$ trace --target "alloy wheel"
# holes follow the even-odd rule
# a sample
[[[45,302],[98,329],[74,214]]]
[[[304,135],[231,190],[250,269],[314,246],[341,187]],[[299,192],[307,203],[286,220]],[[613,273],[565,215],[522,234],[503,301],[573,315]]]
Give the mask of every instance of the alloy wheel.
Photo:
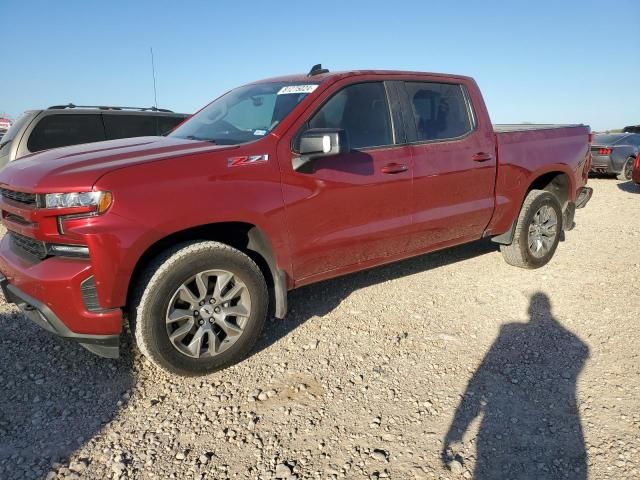
[[[180,285],[172,296],[166,312],[166,330],[172,345],[183,354],[193,358],[213,357],[224,352],[240,338],[251,314],[251,300],[248,288],[235,274],[225,270],[206,270],[195,275]]]
[[[528,237],[528,245],[530,253],[536,258],[540,258],[547,254],[553,246],[557,235],[558,218],[555,210],[550,205],[543,205],[534,215],[529,226]]]

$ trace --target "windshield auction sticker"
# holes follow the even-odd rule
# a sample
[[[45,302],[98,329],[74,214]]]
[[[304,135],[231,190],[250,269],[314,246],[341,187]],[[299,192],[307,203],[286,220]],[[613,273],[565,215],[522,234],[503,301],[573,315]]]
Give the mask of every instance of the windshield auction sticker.
[[[312,92],[319,86],[316,84],[309,84],[305,85],[291,85],[283,87],[277,92],[278,95],[287,94],[298,94],[305,93],[307,94]]]

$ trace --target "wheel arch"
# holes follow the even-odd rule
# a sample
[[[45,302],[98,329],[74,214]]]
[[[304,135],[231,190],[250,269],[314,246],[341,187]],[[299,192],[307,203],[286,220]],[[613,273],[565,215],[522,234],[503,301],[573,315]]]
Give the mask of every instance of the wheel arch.
[[[269,292],[270,314],[283,319],[287,311],[287,276],[285,271],[278,269],[276,256],[269,238],[258,226],[246,222],[232,221],[226,222],[214,223],[195,226],[174,232],[156,241],[147,247],[137,260],[127,288],[127,305],[130,305],[130,300],[138,280],[148,265],[162,252],[180,243],[201,240],[211,240],[226,244],[239,250],[248,255],[259,267],[265,278]]]
[[[575,193],[572,188],[572,183],[570,175],[564,171],[554,170],[539,175],[531,182],[524,195],[523,201],[531,190],[539,189],[549,191],[557,197],[563,210],[565,209],[568,202],[575,200]]]
[[[560,166],[555,166],[551,168],[537,172],[531,176],[532,179],[523,193],[518,204],[518,209],[514,213],[514,219],[507,231],[499,235],[492,237],[492,241],[496,243],[507,245],[512,243],[518,217],[527,196],[532,190],[545,190],[555,194],[560,203],[564,216],[563,220],[569,216],[572,222],[572,205],[575,200],[575,186],[570,172],[567,168]]]

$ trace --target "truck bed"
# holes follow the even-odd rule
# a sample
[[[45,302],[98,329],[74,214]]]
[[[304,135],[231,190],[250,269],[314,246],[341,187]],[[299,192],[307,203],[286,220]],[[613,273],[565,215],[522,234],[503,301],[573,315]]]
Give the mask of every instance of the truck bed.
[[[487,232],[498,234],[508,230],[517,216],[528,187],[531,183],[532,178],[536,178],[546,171],[561,172],[566,173],[569,180],[569,200],[574,201],[576,190],[585,183],[588,170],[586,163],[589,151],[589,126],[581,125],[522,124],[518,125],[494,125],[498,159],[495,192],[496,205],[493,217]]]

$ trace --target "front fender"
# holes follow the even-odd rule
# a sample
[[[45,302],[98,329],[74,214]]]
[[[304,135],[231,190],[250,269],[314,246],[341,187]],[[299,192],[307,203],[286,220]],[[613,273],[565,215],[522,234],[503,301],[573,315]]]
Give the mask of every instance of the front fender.
[[[256,226],[269,241],[273,252],[275,269],[291,274],[291,270],[279,170],[274,160],[260,164],[243,167],[227,168],[226,159],[204,154],[172,160],[150,163],[109,172],[97,182],[95,189],[113,191],[113,205],[108,213],[95,219],[95,223],[84,232],[93,239],[92,256],[96,274],[105,283],[101,286],[96,282],[104,308],[125,306],[131,277],[138,263],[148,249],[162,240],[185,230],[212,224],[230,222],[240,222]]]

